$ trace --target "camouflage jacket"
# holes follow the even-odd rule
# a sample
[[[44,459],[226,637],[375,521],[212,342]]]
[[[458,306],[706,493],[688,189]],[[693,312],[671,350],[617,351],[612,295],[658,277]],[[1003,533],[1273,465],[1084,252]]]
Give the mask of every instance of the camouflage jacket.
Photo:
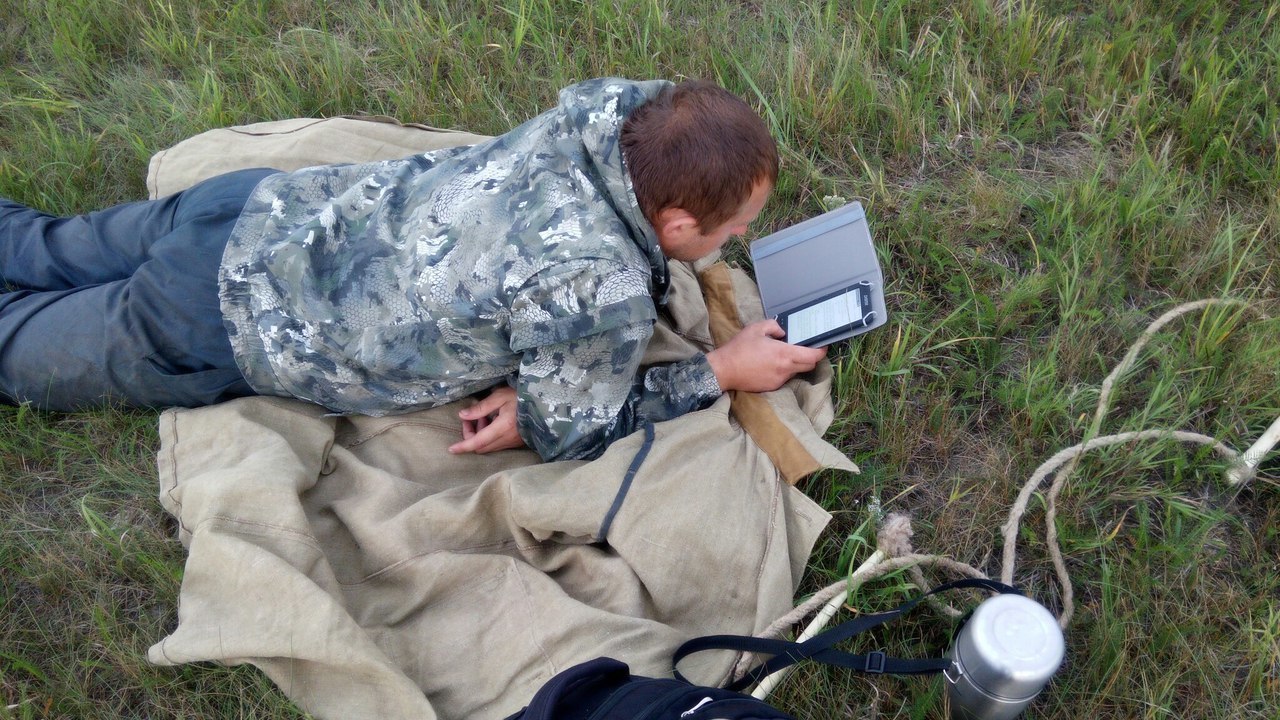
[[[663,88],[665,81],[635,82],[610,78],[584,82],[561,91],[558,106],[504,135],[478,145],[435,151],[395,161],[316,167],[267,177],[254,191],[230,239],[220,273],[220,301],[240,369],[256,392],[305,399],[341,413],[383,415],[439,405],[507,381],[517,389],[519,433],[545,459],[590,458],[646,421],[662,421],[705,406],[721,392],[704,355],[639,373],[640,362],[668,284],[667,265],[654,231],[640,211],[622,160],[619,133],[627,114]]]

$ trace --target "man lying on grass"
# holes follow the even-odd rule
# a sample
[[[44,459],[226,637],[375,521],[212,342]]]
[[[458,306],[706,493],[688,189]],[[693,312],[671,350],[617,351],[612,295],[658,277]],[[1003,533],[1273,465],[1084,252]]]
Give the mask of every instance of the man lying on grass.
[[[726,390],[775,390],[795,374],[812,369],[825,352],[786,344],[775,321],[754,322],[721,349],[639,373],[641,359],[668,284],[668,259],[694,260],[710,255],[757,217],[777,178],[777,148],[759,117],[740,99],[711,83],[596,79],[562,90],[558,107],[489,142],[383,162],[315,167],[288,173],[252,169],[218,176],[173,196],[60,219],[0,198],[0,342],[0,396],[48,409],[73,410],[112,400],[139,406],[197,406],[254,394],[295,397],[341,413],[381,415],[431,407],[488,390],[480,402],[461,413],[464,437],[450,451],[483,453],[528,444],[545,459],[592,458],[646,421],[662,421],[704,407]]]

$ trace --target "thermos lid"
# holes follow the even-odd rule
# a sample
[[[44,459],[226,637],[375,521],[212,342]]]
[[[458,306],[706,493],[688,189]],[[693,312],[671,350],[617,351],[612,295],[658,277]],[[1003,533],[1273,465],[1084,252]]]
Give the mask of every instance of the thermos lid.
[[[962,630],[955,649],[955,658],[972,683],[993,696],[1014,700],[1033,697],[1041,690],[1060,665],[1064,655],[1064,638],[1056,620],[1048,610],[1034,600],[1016,594],[1001,594],[988,599],[977,607]]]

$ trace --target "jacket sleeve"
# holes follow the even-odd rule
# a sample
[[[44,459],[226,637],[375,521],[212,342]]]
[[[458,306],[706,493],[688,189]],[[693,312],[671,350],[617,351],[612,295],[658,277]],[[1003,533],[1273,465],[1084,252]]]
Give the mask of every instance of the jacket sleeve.
[[[605,331],[569,341],[533,348],[525,352],[516,381],[518,404],[517,428],[525,442],[545,460],[592,459],[599,456],[610,443],[629,434],[646,423],[663,421],[706,407],[722,393],[705,355],[700,353],[680,362],[651,367],[639,373],[640,361],[652,332],[652,321],[646,320],[617,326]]]

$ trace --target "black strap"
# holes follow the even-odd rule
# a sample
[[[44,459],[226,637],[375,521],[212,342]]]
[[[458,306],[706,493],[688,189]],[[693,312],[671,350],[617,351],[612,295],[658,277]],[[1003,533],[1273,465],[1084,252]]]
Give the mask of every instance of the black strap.
[[[710,649],[722,649],[774,655],[771,659],[753,669],[726,688],[739,691],[781,669],[807,659],[868,673],[921,674],[938,672],[950,666],[951,660],[944,658],[916,659],[902,659],[890,657],[879,651],[858,655],[834,649],[834,645],[906,613],[931,595],[955,589],[976,588],[1001,593],[1023,594],[1017,588],[990,579],[970,578],[941,585],[889,611],[860,617],[843,623],[801,643],[789,641],[730,635],[705,636],[689,640],[676,651],[673,660],[673,672],[678,679],[685,679],[674,666],[690,654]]]
[[[641,446],[633,457],[616,494],[613,502],[607,513],[597,534],[596,542],[605,542],[611,526],[627,495],[640,466],[642,465],[654,442],[655,436],[654,425],[650,422],[646,422],[643,427],[644,439]]]

